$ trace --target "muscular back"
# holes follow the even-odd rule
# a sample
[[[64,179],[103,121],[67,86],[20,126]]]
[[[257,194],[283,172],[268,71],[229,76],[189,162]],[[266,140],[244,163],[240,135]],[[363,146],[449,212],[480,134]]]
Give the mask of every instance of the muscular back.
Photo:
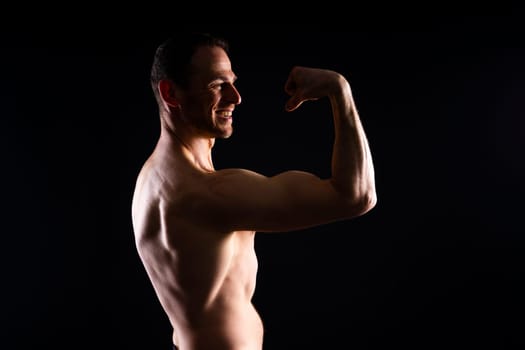
[[[182,349],[260,349],[262,345],[262,327],[260,319],[251,303],[256,281],[257,263],[254,247],[254,231],[224,231],[216,217],[206,215],[206,205],[201,202],[206,200],[206,192],[214,182],[215,173],[204,173],[193,168],[186,162],[176,158],[160,158],[154,153],[144,166],[137,180],[133,201],[132,213],[137,249],[157,295],[174,328],[173,341]]]

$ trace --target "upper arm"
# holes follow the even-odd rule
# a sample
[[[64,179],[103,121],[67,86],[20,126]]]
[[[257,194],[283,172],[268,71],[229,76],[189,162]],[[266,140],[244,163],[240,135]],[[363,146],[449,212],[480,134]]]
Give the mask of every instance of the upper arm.
[[[207,182],[203,192],[203,201],[199,201],[203,206],[210,220],[222,226],[227,230],[286,231],[309,227],[356,216],[362,214],[365,210],[362,203],[353,202],[349,199],[342,196],[336,191],[329,180],[323,180],[310,173],[298,171],[288,171],[272,177],[267,177],[248,170],[233,169],[219,171],[213,174]]]

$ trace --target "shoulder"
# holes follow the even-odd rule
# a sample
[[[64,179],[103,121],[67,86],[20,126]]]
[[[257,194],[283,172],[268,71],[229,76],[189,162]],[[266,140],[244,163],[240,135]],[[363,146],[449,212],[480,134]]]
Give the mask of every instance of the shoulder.
[[[208,185],[208,189],[213,190],[219,190],[224,189],[224,187],[240,189],[243,186],[248,185],[252,185],[256,182],[262,181],[268,179],[267,177],[261,174],[251,170],[239,168],[231,168],[217,171],[209,175],[206,184]]]

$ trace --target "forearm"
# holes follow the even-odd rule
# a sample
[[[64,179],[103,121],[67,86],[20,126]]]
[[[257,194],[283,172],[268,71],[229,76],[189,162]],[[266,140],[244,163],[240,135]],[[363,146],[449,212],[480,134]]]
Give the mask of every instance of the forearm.
[[[332,157],[332,174],[331,181],[335,189],[351,203],[369,209],[376,203],[376,196],[373,161],[367,138],[358,114],[348,82],[341,77],[338,88],[329,96],[334,118],[335,136]]]

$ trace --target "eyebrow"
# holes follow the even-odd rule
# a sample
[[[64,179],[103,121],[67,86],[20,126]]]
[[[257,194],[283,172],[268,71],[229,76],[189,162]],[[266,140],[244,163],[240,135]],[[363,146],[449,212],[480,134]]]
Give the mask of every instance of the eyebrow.
[[[237,81],[238,77],[234,73],[233,77],[228,76],[221,74],[210,81],[208,84],[213,84],[219,82],[217,81],[225,82],[229,82],[233,83]]]
[[[223,73],[221,73],[217,78],[217,79],[221,79],[227,81],[231,80],[230,79],[230,76]],[[238,78],[238,76],[236,74],[232,72],[233,75],[232,80],[232,81],[236,81]]]

